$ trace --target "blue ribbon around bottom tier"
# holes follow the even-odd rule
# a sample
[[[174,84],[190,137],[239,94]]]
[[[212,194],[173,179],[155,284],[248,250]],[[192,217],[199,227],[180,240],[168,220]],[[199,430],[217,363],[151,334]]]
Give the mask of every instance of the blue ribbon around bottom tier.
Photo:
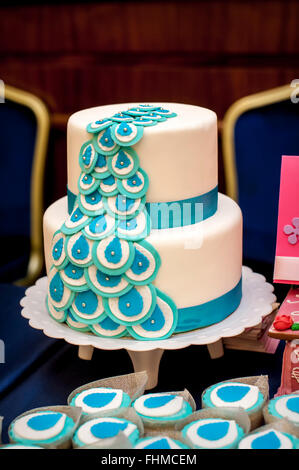
[[[178,322],[175,333],[185,332],[209,326],[222,321],[237,309],[241,301],[242,295],[242,277],[237,285],[232,289],[223,295],[217,298],[200,305],[178,309]]]
[[[163,229],[181,227],[198,223],[214,215],[217,210],[218,202],[218,186],[217,186],[208,192],[195,197],[176,201],[166,202],[158,202],[146,203],[146,208],[151,218],[151,229]],[[68,202],[68,213],[71,214],[76,200],[76,195],[67,188]]]

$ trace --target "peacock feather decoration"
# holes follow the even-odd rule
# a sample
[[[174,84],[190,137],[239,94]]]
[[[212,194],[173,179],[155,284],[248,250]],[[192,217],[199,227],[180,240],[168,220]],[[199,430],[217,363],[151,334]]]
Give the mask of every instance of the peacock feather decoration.
[[[141,340],[154,340],[168,338],[175,330],[177,323],[177,308],[172,299],[153,285],[161,263],[160,257],[156,249],[146,240],[151,230],[151,222],[146,203],[146,195],[149,184],[149,178],[145,171],[140,167],[139,158],[133,147],[142,137],[148,126],[153,126],[177,115],[161,107],[144,104],[118,113],[109,118],[102,119],[88,124],[87,130],[91,138],[82,145],[79,155],[79,163],[82,170],[78,182],[78,192],[72,212],[59,230],[54,234],[51,247],[53,263],[49,273],[48,292],[46,302],[49,313],[57,322],[65,322],[73,329],[85,332],[90,332],[102,337],[117,338],[128,336]]]

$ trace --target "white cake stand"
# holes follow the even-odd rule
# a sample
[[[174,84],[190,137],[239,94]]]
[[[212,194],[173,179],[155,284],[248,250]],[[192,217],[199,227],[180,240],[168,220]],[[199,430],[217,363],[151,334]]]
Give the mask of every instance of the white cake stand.
[[[69,343],[79,346],[79,357],[87,360],[91,359],[94,348],[109,350],[126,349],[132,361],[135,372],[146,370],[149,377],[147,389],[157,386],[160,361],[164,350],[182,349],[191,345],[207,345],[212,358],[220,357],[223,353],[222,338],[236,336],[242,333],[244,329],[258,325],[265,316],[272,312],[276,297],[273,293],[274,287],[265,281],[264,276],[253,272],[249,267],[243,267],[243,294],[241,303],[238,309],[220,323],[204,328],[185,333],[176,334],[168,339],[155,341],[142,341],[126,338],[102,338],[94,335],[73,330],[66,325],[58,323],[49,316],[45,304],[45,299],[47,291],[47,277],[40,278],[35,285],[27,289],[20,303],[23,308],[21,312],[22,316],[28,319],[31,327],[42,330],[48,337],[63,339]]]

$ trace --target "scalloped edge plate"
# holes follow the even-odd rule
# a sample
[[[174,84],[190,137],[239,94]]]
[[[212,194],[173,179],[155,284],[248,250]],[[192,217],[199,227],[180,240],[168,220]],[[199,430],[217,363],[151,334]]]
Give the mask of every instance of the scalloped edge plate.
[[[30,326],[43,331],[45,335],[53,338],[62,339],[71,344],[81,346],[92,346],[99,349],[110,350],[126,349],[130,351],[148,351],[156,349],[171,350],[184,348],[193,345],[205,345],[213,343],[225,337],[230,337],[239,335],[247,328],[255,326],[260,323],[263,318],[272,312],[273,304],[276,300],[273,286],[267,282],[264,276],[254,272],[249,268],[243,266],[242,270],[243,280],[243,295],[240,305],[234,312],[221,322],[208,327],[174,335],[167,339],[154,341],[141,341],[130,338],[102,338],[90,333],[84,333],[73,330],[65,324],[58,323],[50,317],[46,308],[45,299],[47,291],[47,277],[39,278],[35,285],[28,288],[20,302],[22,307],[21,315],[29,320]]]

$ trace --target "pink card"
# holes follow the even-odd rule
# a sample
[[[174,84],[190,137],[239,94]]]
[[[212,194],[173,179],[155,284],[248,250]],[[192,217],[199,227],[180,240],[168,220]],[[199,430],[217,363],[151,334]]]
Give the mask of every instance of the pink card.
[[[274,272],[274,282],[292,284],[299,284],[299,156],[282,156],[280,187],[276,249]]]

